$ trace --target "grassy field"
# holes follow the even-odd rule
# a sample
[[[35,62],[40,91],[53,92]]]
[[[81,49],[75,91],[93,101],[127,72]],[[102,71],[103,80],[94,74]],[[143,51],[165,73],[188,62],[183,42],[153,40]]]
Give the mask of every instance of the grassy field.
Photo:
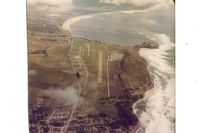
[[[87,91],[83,92],[86,94],[90,94],[91,91],[90,86],[96,86],[100,91],[99,96],[94,96],[98,98],[107,97],[107,82],[109,77],[110,86],[110,90],[113,96],[117,96],[124,90],[128,88],[134,89],[143,86],[147,81],[148,74],[147,70],[146,63],[143,59],[139,57],[138,53],[138,49],[133,47],[114,45],[108,45],[97,41],[93,41],[82,38],[73,38],[73,44],[64,44],[64,39],[59,37],[56,42],[53,42],[42,40],[37,36],[36,37],[29,35],[29,51],[40,50],[46,50],[48,55],[47,56],[40,54],[29,54],[29,70],[34,70],[38,72],[37,74],[30,75],[30,82],[36,82],[41,81],[39,82],[58,84],[63,84],[63,79],[66,86],[70,83],[73,78],[74,72],[69,57],[73,57],[74,64],[80,62],[79,60],[74,58],[82,57],[83,64],[79,63],[82,68],[78,70],[83,72],[82,73],[81,77],[85,79],[81,82],[82,86],[87,79],[87,83],[88,81]],[[102,82],[100,83],[97,82],[99,69],[99,52],[102,52]],[[120,59],[112,61],[108,60],[108,56],[110,56],[113,54],[120,54],[124,56]],[[107,62],[109,71],[107,74]],[[66,77],[71,79],[65,80]],[[84,63],[85,68],[82,67]]]
[[[51,40],[54,40],[52,41],[48,39],[43,39],[43,36],[41,36],[33,35],[29,33],[28,35],[28,39],[29,49],[28,48],[29,54],[29,89],[34,88],[40,89],[59,88],[63,88],[73,84],[74,81],[73,76],[71,65],[69,61],[69,59],[67,55],[69,46],[64,42],[64,37],[55,37]],[[46,51],[47,55],[41,53],[36,51]],[[47,33],[46,35],[45,33],[46,38],[49,38]],[[31,54],[31,52],[33,53],[35,54]]]

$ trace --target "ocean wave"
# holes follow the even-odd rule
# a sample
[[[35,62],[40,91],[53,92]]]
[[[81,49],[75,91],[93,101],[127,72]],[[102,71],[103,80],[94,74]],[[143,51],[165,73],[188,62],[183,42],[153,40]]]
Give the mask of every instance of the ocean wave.
[[[167,55],[168,57],[168,52],[166,52],[174,47],[174,43],[170,41],[169,37],[167,35],[163,34],[155,34],[149,38],[159,43],[160,45],[159,49],[147,49],[145,48],[140,50],[140,55],[148,62],[149,66],[148,68],[150,73],[154,80],[154,88],[146,93],[145,98],[141,100],[136,104],[133,106],[134,110],[138,117],[141,123],[142,127],[136,132],[140,133],[144,132],[145,133],[171,133],[175,132],[175,90],[174,85],[175,87],[174,69],[172,66],[171,67],[166,59]],[[145,108],[140,109],[138,105],[144,102],[145,104]],[[138,114],[138,113],[142,109],[142,113]]]

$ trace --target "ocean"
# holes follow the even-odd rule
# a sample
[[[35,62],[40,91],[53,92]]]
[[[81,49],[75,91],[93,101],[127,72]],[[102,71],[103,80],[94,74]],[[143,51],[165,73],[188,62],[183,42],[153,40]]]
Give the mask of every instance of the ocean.
[[[101,13],[97,13],[86,15],[75,17],[66,21],[63,26],[64,29],[68,29],[72,32],[73,36],[79,36],[89,38],[87,39],[97,40],[108,43],[112,44],[135,45],[139,44],[149,38],[146,37],[149,32],[156,33],[164,33],[168,35],[171,39],[173,42],[174,40],[174,28],[175,30],[174,23],[174,8],[175,7],[171,6],[163,9],[159,9],[151,8],[143,10],[132,10],[120,11],[116,11]]]

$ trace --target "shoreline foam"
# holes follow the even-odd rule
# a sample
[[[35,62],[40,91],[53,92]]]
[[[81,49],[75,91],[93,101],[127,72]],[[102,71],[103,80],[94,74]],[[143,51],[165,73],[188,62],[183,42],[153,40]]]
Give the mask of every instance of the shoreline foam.
[[[155,34],[153,39],[157,41],[157,42],[161,44],[159,49],[145,49],[147,48],[140,49],[140,56],[142,57],[148,62],[149,66],[149,70],[150,74],[154,77],[154,86],[152,89],[145,93],[145,97],[137,102],[133,105],[133,109],[135,113],[140,121],[142,126],[140,129],[138,129],[137,133],[143,132],[143,130],[147,133],[159,132],[163,133],[174,132],[175,128],[174,118],[175,114],[175,99],[174,74],[174,68],[171,67],[165,59],[167,54],[166,51],[174,47],[174,43],[170,42],[169,38],[164,34]],[[140,109],[135,108],[142,102],[146,102],[145,112],[144,110],[140,116],[137,115],[136,111]]]

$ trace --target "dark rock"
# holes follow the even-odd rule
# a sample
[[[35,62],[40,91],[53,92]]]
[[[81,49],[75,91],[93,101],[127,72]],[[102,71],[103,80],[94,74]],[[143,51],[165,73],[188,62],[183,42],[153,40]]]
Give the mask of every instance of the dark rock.
[[[136,47],[143,48],[156,49],[160,48],[159,47],[159,46],[156,42],[150,41],[146,41],[144,42],[140,45],[136,45]]]

